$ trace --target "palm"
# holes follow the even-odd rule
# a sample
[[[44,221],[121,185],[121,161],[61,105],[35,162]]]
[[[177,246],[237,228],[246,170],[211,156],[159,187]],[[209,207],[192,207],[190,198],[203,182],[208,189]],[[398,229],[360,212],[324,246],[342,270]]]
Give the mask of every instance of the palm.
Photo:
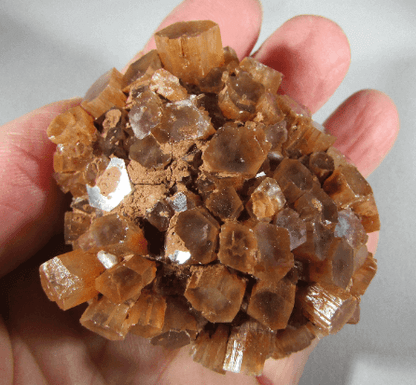
[[[0,242],[4,246],[0,252],[0,265],[4,275],[30,257],[28,261],[1,280],[2,292],[7,292],[5,311],[5,324],[0,325],[0,357],[4,366],[3,377],[22,384],[65,383],[153,384],[238,383],[242,385],[259,383],[253,378],[230,373],[222,377],[189,360],[186,348],[174,353],[151,345],[148,341],[135,336],[128,336],[124,342],[110,342],[82,328],[78,321],[83,310],[81,306],[64,313],[46,299],[40,286],[37,269],[41,262],[60,252],[56,248],[60,246],[55,237],[41,252],[31,257],[52,235],[59,223],[64,205],[62,197],[50,181],[52,144],[48,143],[45,135],[46,127],[52,118],[70,106],[80,102],[75,100],[48,106],[6,125],[0,132],[0,152],[7,167],[0,168],[0,178],[7,187],[0,192],[0,205],[4,208],[0,215]],[[257,59],[285,73],[284,91],[315,112],[319,109],[332,94],[345,76],[349,63],[349,47],[344,34],[335,24],[323,18],[303,16],[292,19],[276,31],[255,55]],[[363,91],[352,96],[326,121],[325,126],[339,138],[336,145],[349,156],[364,174],[369,174],[383,158],[391,146],[398,129],[398,120],[395,107],[386,96],[375,91]],[[224,44],[234,47],[241,58],[249,54],[257,38],[260,25],[260,11],[256,1],[245,0],[246,6],[230,14],[211,4],[209,17],[220,24]],[[309,351],[290,356],[284,360],[267,362],[261,383],[293,383],[299,379]],[[206,18],[203,2],[193,2],[185,2],[164,21],[163,26],[174,21]],[[370,249],[375,247],[377,238],[373,237]],[[361,139],[358,144],[352,139],[359,134]],[[215,15],[216,8],[221,10],[221,14]],[[38,138],[30,143],[27,138]],[[153,47],[151,41],[145,49]]]

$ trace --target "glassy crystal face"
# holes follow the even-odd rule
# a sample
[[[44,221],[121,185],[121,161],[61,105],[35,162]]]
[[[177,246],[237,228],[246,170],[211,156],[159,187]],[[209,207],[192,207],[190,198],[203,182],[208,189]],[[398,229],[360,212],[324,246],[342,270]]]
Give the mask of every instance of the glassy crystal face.
[[[110,340],[123,340],[129,332],[151,340],[152,344],[174,349],[191,344],[192,359],[218,373],[233,372],[259,376],[268,357],[280,359],[309,346],[314,339],[337,332],[347,323],[353,324],[359,321],[359,303],[377,270],[376,260],[366,247],[369,232],[378,230],[380,224],[373,193],[367,181],[332,145],[336,139],[311,119],[308,109],[279,92],[282,74],[248,57],[240,62],[232,47],[222,47],[219,27],[211,21],[194,21],[174,24],[156,34],[157,47],[130,65],[124,75],[113,69],[98,79],[87,93],[82,103],[55,118],[47,130],[47,135],[57,146],[53,161],[56,180],[63,191],[72,193],[71,210],[65,214],[64,230],[65,242],[73,246],[73,251],[46,261],[40,268],[41,285],[49,299],[65,310],[87,301],[89,305],[80,320],[83,326]]]

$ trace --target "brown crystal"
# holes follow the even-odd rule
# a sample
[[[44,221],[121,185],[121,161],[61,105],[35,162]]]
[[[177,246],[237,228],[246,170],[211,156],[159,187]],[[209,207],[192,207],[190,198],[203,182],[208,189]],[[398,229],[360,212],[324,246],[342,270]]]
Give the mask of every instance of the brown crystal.
[[[313,184],[313,177],[310,171],[297,160],[285,158],[278,166],[273,176],[276,180],[281,188],[287,201],[291,203],[295,202],[298,199],[306,192],[312,190]]]
[[[364,294],[375,275],[377,270],[377,261],[373,257],[372,253],[368,253],[368,255],[361,267],[356,271],[352,277],[352,284],[349,290],[352,295],[357,296],[361,296]]]
[[[325,333],[335,334],[341,329],[354,313],[357,303],[357,299],[351,294],[339,287],[332,285],[315,283],[298,292],[298,298],[301,304],[303,313],[308,319]]]
[[[292,284],[288,279],[284,278],[277,282],[260,281],[255,284],[252,290],[248,307],[247,313],[258,321],[272,330],[285,329],[291,314],[294,306],[296,285]]]
[[[254,320],[248,320],[240,326],[233,327],[229,338],[223,368],[225,370],[237,373],[243,373],[249,375],[260,376],[263,370],[264,363],[269,353],[271,341],[271,334],[269,330]]]
[[[221,227],[220,238],[220,245],[218,255],[219,260],[225,265],[245,273],[253,274],[256,263],[257,248],[258,248],[256,236],[251,228],[235,221],[231,221],[226,223]]]
[[[228,325],[220,324],[212,335],[207,331],[202,331],[198,336],[194,343],[193,343],[191,352],[193,360],[214,371],[221,374],[225,374],[223,367],[227,347],[227,343],[230,331]]]
[[[130,311],[130,317],[134,319],[132,320],[133,326],[128,331],[145,338],[152,338],[161,334],[165,321],[166,307],[167,309],[166,297],[157,294],[149,291],[142,291],[139,298]]]
[[[66,310],[78,305],[91,299],[98,294],[94,284],[95,278],[99,276],[105,269],[98,259],[95,252],[84,252],[80,250],[74,250],[74,251],[58,256],[44,263],[40,267],[40,274],[42,287],[50,300],[56,302],[61,309]]]
[[[272,178],[265,178],[253,192],[246,206],[250,213],[259,221],[270,222],[279,211],[283,209],[286,202],[284,195],[277,182]]]
[[[205,77],[212,68],[219,67],[224,63],[224,57],[219,26],[213,22],[208,20],[201,21],[179,22],[171,25],[160,31],[155,34],[156,45],[161,60],[164,66],[167,70],[187,83],[197,84],[197,80]]]
[[[157,50],[152,50],[147,53],[131,64],[130,64],[123,77],[123,80],[125,84],[129,85],[137,80],[148,80],[152,76],[154,72],[162,67],[162,66]]]
[[[240,127],[235,124],[227,124],[218,130],[209,143],[202,157],[204,163],[204,167],[210,172],[234,176],[238,174],[242,174],[248,178],[254,177],[267,156],[267,151],[271,145],[267,142],[263,131],[252,126],[245,125]]]
[[[154,280],[156,273],[156,265],[154,261],[150,261],[138,255],[127,258],[122,262],[105,271],[105,272],[95,279],[95,288],[114,303],[118,304],[139,295],[142,289]]]
[[[201,312],[203,316],[211,322],[231,322],[237,314],[240,308],[244,295],[246,284],[244,280],[230,273],[227,268],[221,265],[215,265],[197,269],[194,271],[189,281],[185,292],[185,296],[195,309]]]
[[[62,190],[73,195],[70,211],[65,214],[64,240],[74,251],[53,258],[40,267],[41,284],[48,298],[65,310],[87,301],[89,305],[80,319],[83,326],[110,340],[123,340],[129,332],[151,340],[152,344],[171,349],[191,345],[193,360],[218,373],[234,372],[260,376],[266,357],[280,359],[309,346],[313,340],[338,331],[346,323],[358,323],[360,300],[376,272],[376,261],[367,249],[368,233],[379,229],[380,223],[372,189],[360,173],[333,145],[335,138],[327,133],[324,127],[312,120],[310,110],[279,90],[283,75],[247,56],[240,62],[232,47],[222,48],[218,25],[210,21],[193,21],[174,24],[155,34],[157,47],[131,64],[123,76],[113,68],[94,83],[81,104],[56,117],[47,130],[47,135],[57,146],[53,159],[54,177]]]
[[[273,223],[279,227],[285,228],[288,230],[290,239],[290,250],[294,249],[306,242],[307,238],[306,224],[299,216],[297,212],[289,208],[285,208],[277,214],[275,219]]]
[[[294,265],[294,260],[293,255],[290,251],[290,239],[288,231],[284,228],[280,228],[272,224],[267,224],[259,222],[253,229],[257,240],[258,248],[257,262],[254,271],[254,275],[261,280],[279,281]]]
[[[272,358],[277,359],[284,358],[288,356],[293,353],[300,351],[308,347],[316,337],[313,331],[313,328],[311,324],[305,324],[297,327],[290,325],[284,330],[278,330],[273,340],[274,344],[274,350],[272,354]]]
[[[243,209],[243,205],[234,187],[225,185],[218,188],[212,192],[205,202],[206,206],[215,216],[219,217],[223,221],[227,220],[231,220],[237,218]]]
[[[211,215],[206,210],[198,208],[194,208],[179,213],[172,219],[170,228],[167,235],[165,248],[167,256],[174,262],[181,264],[185,263],[190,264],[206,264],[211,262],[217,258],[215,253],[219,229],[219,225]]]
[[[123,340],[127,334],[131,325],[131,320],[129,317],[129,312],[131,305],[127,303],[115,304],[105,297],[96,297],[86,309],[81,317],[80,322],[84,327],[110,340]]]
[[[81,105],[81,106],[95,118],[99,117],[113,106],[120,107],[124,107],[126,97],[122,91],[124,86],[123,75],[114,68],[101,76],[90,88],[87,92]]]

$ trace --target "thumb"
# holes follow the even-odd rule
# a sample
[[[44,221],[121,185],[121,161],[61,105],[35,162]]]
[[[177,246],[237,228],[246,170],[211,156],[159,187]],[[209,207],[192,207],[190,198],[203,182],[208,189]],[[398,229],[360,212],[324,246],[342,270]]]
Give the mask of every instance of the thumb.
[[[52,176],[52,155],[56,146],[47,139],[46,130],[53,118],[70,108],[80,103],[80,99],[73,99],[66,101],[61,101],[45,106],[8,123],[0,128],[0,183],[2,187],[0,191],[0,246],[0,277],[15,268],[43,246],[44,246],[54,232],[55,226],[59,220],[63,205],[63,195],[56,186]]]

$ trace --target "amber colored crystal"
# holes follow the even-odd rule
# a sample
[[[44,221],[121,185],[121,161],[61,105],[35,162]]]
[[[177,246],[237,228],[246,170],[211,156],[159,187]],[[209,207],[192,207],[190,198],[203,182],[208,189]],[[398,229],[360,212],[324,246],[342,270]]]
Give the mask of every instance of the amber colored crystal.
[[[248,320],[238,327],[233,327],[229,338],[223,368],[225,370],[237,373],[243,373],[249,375],[260,376],[263,370],[264,363],[268,355],[270,348],[272,335],[269,330],[254,320]]]
[[[323,188],[339,207],[343,208],[362,201],[373,192],[369,184],[353,165],[340,165],[324,183]]]
[[[311,264],[309,268],[309,276],[312,281],[319,282],[324,282],[336,285],[344,289],[346,289],[349,282],[352,276],[354,267],[354,254],[353,250],[346,240],[339,238],[334,238],[332,241],[328,250],[328,254],[325,260],[319,263]]]
[[[255,81],[263,85],[267,92],[276,93],[279,87],[282,80],[282,73],[279,72],[259,62],[251,57],[246,57],[239,63],[239,69],[240,69],[249,73]]]
[[[169,142],[173,143],[185,140],[200,139],[206,139],[213,134],[215,131],[211,123],[210,118],[207,112],[199,108],[196,102],[196,98],[190,98],[166,104],[165,108],[164,117],[161,127],[155,130],[154,134],[157,140],[161,143]]]
[[[217,258],[215,253],[219,229],[219,223],[205,210],[197,207],[192,209],[181,212],[174,217],[171,222],[171,227],[168,232],[165,245],[166,253],[170,259],[174,262],[181,264],[185,263],[190,264],[206,264],[211,262]]]
[[[351,209],[358,215],[365,230],[368,233],[380,230],[380,221],[378,212],[373,194],[369,194],[364,200],[358,202],[351,205]]]
[[[42,287],[50,300],[56,302],[61,309],[66,310],[78,305],[91,299],[98,294],[94,284],[95,278],[99,276],[105,269],[98,259],[95,252],[84,252],[81,250],[74,250],[74,251],[58,256],[44,263],[40,267],[40,274]]]
[[[250,213],[259,221],[270,222],[280,210],[284,208],[286,201],[282,191],[274,178],[265,178],[253,192],[246,206]]]
[[[295,298],[296,285],[292,284],[288,279],[284,278],[277,282],[260,281],[255,284],[252,290],[248,307],[247,314],[254,318],[262,324],[268,327],[272,330],[285,329],[294,306]]]
[[[138,162],[143,166],[147,168],[152,168],[163,167],[168,164],[171,159],[169,155],[164,153],[163,152],[155,138],[151,135],[148,135],[142,139],[138,139],[134,141],[130,148],[130,158]]]
[[[334,160],[328,154],[324,152],[315,152],[310,155],[308,164],[309,168],[317,177],[322,184],[325,181],[327,177],[331,175],[335,168],[334,164]]]
[[[80,143],[89,144],[95,140],[96,129],[93,123],[94,119],[79,106],[77,106],[70,109],[66,112],[59,115],[53,119],[47,130],[48,137],[53,143],[66,145]]]
[[[242,121],[246,121],[251,119],[255,116],[256,110],[256,105],[260,97],[264,91],[264,86],[261,84],[255,81],[249,73],[244,71],[240,71],[236,74],[231,76],[225,72],[223,76],[224,87],[218,95],[218,104],[222,112],[226,118]]]
[[[290,250],[292,250],[303,244],[307,241],[307,235],[306,224],[299,216],[297,212],[289,208],[285,208],[277,214],[273,222],[276,226],[288,229],[290,240]]]
[[[77,239],[77,244],[83,251],[98,249],[102,249],[119,254],[125,255],[133,253],[139,255],[143,255],[147,254],[147,242],[144,236],[143,230],[127,219],[122,217],[117,214],[110,214],[96,219],[91,225],[87,232]]]
[[[191,353],[193,360],[214,371],[221,374],[226,374],[223,369],[223,365],[226,353],[227,345],[230,329],[228,325],[224,324],[219,324],[215,332],[211,334],[209,331],[202,331],[192,345]]]
[[[347,324],[352,324],[354,325],[358,323],[360,319],[360,303],[358,302],[357,301],[357,305],[355,310],[351,317],[347,322]]]
[[[123,82],[127,85],[129,85],[137,80],[148,80],[152,76],[154,72],[162,67],[162,66],[157,50],[152,50],[147,53],[131,64],[130,64],[123,77]]]
[[[256,263],[257,248],[258,248],[256,236],[251,228],[235,221],[228,221],[221,227],[220,238],[220,243],[218,257],[221,263],[235,269],[245,273],[253,274]]]
[[[95,288],[114,303],[119,304],[140,294],[141,290],[155,278],[156,272],[156,263],[147,259],[137,255],[127,258],[122,262],[105,271],[105,272],[95,279]]]
[[[289,203],[293,203],[298,199],[306,192],[312,190],[313,184],[313,177],[310,171],[300,162],[298,160],[285,158],[278,166],[273,176],[275,178],[283,192],[286,199]]]
[[[294,260],[293,255],[290,251],[290,239],[288,231],[284,228],[280,228],[272,224],[268,224],[260,222],[254,227],[254,231],[258,245],[258,249],[257,262],[254,271],[254,275],[261,280],[268,280],[275,282],[279,280],[286,275],[289,270],[294,266]]]
[[[347,323],[359,322],[361,298],[376,273],[376,261],[367,249],[368,233],[379,230],[380,222],[372,189],[357,169],[334,145],[335,138],[311,118],[311,112],[280,89],[283,74],[249,57],[240,60],[232,47],[222,47],[219,26],[210,20],[174,23],[155,35],[156,48],[131,63],[123,75],[113,68],[97,80],[88,91],[80,106],[74,107],[54,118],[46,134],[57,147],[53,157],[54,178],[63,192],[71,192],[73,199],[64,221],[64,238],[74,251],[53,258],[40,266],[41,284],[48,298],[66,310],[87,301],[88,305],[80,320],[83,326],[110,340],[123,340],[128,332],[149,339],[151,344],[174,350],[190,344],[193,360],[222,375],[227,371],[260,376],[267,358],[281,359],[308,347],[312,341],[338,331]]]
[[[193,340],[194,340],[201,328],[194,314],[192,313],[189,305],[183,297],[175,297],[167,297],[167,308],[166,308],[164,325],[162,329],[162,333],[155,337],[151,341],[152,344],[166,347],[170,349],[176,349],[189,344]]]
[[[173,75],[168,71],[162,68],[154,72],[150,82],[149,88],[153,91],[157,93],[165,98],[171,102],[183,100],[187,98],[188,94],[185,88],[181,86],[179,82],[179,78]]]
[[[224,62],[224,57],[220,31],[218,25],[213,22],[208,20],[202,21],[180,22],[171,25],[156,33],[155,37],[157,49],[164,68],[187,83],[196,84],[198,79],[204,78],[212,68],[221,66]]]
[[[335,334],[341,329],[354,313],[357,303],[357,299],[351,294],[339,287],[332,285],[316,283],[296,293],[300,303],[304,314],[309,320],[325,333]]]
[[[219,217],[223,221],[227,220],[231,220],[237,218],[243,209],[243,205],[242,202],[233,186],[224,185],[218,188],[212,192],[205,202],[206,206],[215,216]]]
[[[136,138],[141,139],[145,138],[148,135],[153,132],[161,125],[163,113],[163,105],[159,97],[151,90],[146,90],[141,92],[134,98],[134,102],[128,114],[130,124]]]
[[[81,235],[87,231],[91,223],[91,216],[85,213],[79,212],[71,212],[69,211],[65,213],[64,222],[64,236],[66,244],[70,244],[81,236]]]
[[[377,270],[377,261],[373,257],[372,253],[368,253],[368,255],[361,267],[356,271],[352,277],[352,284],[349,290],[351,294],[357,296],[361,296],[364,294],[375,275]]]
[[[80,323],[85,327],[90,330],[110,340],[123,340],[127,334],[131,325],[132,320],[129,317],[129,312],[131,305],[127,303],[115,304],[105,297],[96,297],[84,312],[80,319]]]
[[[142,291],[139,298],[132,308],[131,307],[130,315],[133,325],[128,332],[147,338],[152,338],[161,334],[165,321],[166,307],[167,309],[166,297],[157,294],[150,291]]]
[[[232,176],[238,174],[242,174],[249,178],[255,176],[267,156],[267,152],[270,146],[266,139],[263,131],[250,126],[242,126],[240,127],[236,124],[227,124],[219,129],[209,143],[202,157],[206,169],[211,172],[224,174]]]
[[[90,88],[87,92],[81,105],[82,107],[94,117],[97,118],[100,116],[113,106],[124,107],[126,97],[122,91],[124,86],[123,75],[114,68],[101,76]]]
[[[189,281],[185,292],[185,296],[195,309],[201,312],[203,316],[211,322],[231,322],[237,314],[240,308],[244,295],[246,284],[244,280],[230,273],[227,268],[221,265],[215,265],[197,269],[194,271]]]
[[[274,347],[273,352],[271,356],[275,359],[285,358],[291,354],[302,350],[308,347],[316,337],[310,324],[305,324],[298,327],[296,327],[289,325],[286,329],[277,331],[275,337],[273,337]]]

